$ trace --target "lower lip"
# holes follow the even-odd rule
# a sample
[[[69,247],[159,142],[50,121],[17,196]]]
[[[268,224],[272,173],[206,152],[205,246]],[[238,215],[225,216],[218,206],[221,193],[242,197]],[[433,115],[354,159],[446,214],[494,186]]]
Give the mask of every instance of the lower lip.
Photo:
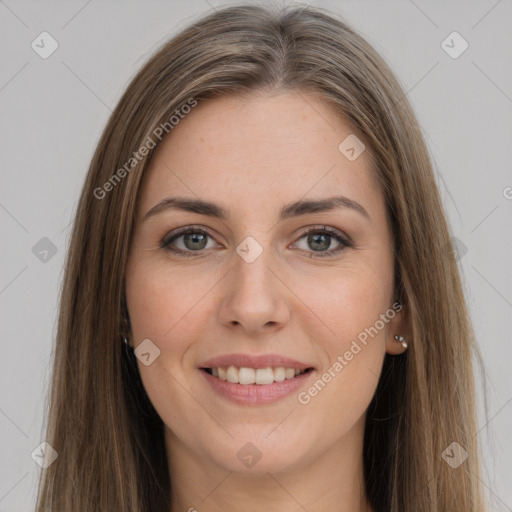
[[[314,369],[289,379],[279,382],[273,382],[272,384],[260,385],[256,384],[246,385],[236,384],[225,381],[211,375],[203,370],[199,370],[205,377],[208,382],[217,393],[230,400],[240,404],[265,404],[274,402],[297,391],[314,372]]]

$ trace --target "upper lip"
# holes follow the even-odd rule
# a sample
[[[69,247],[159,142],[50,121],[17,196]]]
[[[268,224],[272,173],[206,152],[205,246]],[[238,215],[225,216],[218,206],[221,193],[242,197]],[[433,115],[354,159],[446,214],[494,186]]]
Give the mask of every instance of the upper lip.
[[[230,366],[252,368],[279,367],[292,368],[302,370],[314,367],[311,364],[303,363],[284,356],[273,354],[258,355],[240,354],[230,354],[220,356],[207,360],[199,365],[200,368],[205,368],[226,367]]]

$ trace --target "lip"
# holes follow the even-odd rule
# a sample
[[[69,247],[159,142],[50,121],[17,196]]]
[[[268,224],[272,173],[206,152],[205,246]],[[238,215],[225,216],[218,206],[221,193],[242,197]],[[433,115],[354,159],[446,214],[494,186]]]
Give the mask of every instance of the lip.
[[[297,391],[316,371],[312,370],[281,382],[273,382],[272,384],[260,385],[256,384],[246,385],[236,384],[224,381],[212,375],[201,369],[199,370],[213,390],[221,396],[236,404],[255,405],[262,405],[275,402]]]
[[[251,368],[282,367],[303,370],[310,368],[314,368],[312,364],[303,363],[284,356],[273,354],[258,355],[240,354],[230,354],[213,358],[200,364],[199,368],[225,367],[230,366]]]

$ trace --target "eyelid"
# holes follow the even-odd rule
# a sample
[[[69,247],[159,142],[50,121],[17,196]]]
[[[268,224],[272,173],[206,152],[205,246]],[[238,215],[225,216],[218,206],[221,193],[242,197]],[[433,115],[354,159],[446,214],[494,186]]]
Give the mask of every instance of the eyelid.
[[[303,237],[313,233],[325,234],[335,239],[339,242],[339,246],[325,251],[314,251],[302,250],[307,252],[309,258],[316,259],[320,259],[324,258],[327,259],[337,257],[348,248],[355,248],[355,246],[350,238],[343,232],[336,228],[325,225],[314,225],[304,228],[298,236],[297,241],[292,244],[296,244]]]
[[[331,226],[316,224],[318,225],[311,225],[301,229],[295,240],[291,245],[295,244],[302,238],[307,235],[316,233],[325,234],[339,241],[340,246],[334,249],[330,249],[326,251],[308,251],[311,257],[319,258],[332,256],[337,254],[348,248],[353,248],[354,245],[350,237],[340,230]],[[214,236],[210,233],[210,229],[201,225],[188,225],[176,229],[169,233],[162,239],[159,247],[179,255],[200,257],[206,255],[206,249],[196,251],[173,248],[171,242],[183,235],[190,233],[201,233],[206,235],[217,243]]]
[[[167,246],[173,239],[177,238],[181,235],[186,234],[190,232],[201,232],[207,235],[214,240],[214,236],[210,232],[209,228],[201,225],[188,225],[176,229],[165,235],[161,242],[161,247]]]
[[[160,248],[173,254],[178,256],[199,258],[208,256],[208,252],[204,249],[197,251],[186,250],[173,247],[170,243],[188,233],[200,233],[205,235],[218,244],[219,244],[208,228],[198,225],[188,225],[176,229],[164,236],[160,243]]]
[[[351,238],[342,231],[334,227],[328,225],[322,224],[318,224],[314,225],[311,225],[304,228],[299,232],[298,239],[310,233],[320,231],[324,231],[328,234],[332,235],[334,237],[338,237],[342,239],[347,245],[353,245]]]

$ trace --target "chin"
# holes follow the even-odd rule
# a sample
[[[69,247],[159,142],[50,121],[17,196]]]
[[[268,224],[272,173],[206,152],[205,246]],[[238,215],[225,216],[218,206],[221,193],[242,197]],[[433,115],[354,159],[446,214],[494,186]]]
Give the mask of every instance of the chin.
[[[278,473],[290,470],[304,462],[307,457],[307,448],[304,442],[298,442],[286,432],[281,432],[277,435],[271,435],[272,439],[267,437],[274,427],[264,429],[257,435],[236,435],[232,438],[226,439],[226,444],[219,443],[217,447],[221,449],[210,450],[211,456],[215,463],[229,471],[251,475],[264,475],[268,473]],[[254,429],[251,429],[251,434],[254,434]],[[297,448],[301,446],[301,452]]]

